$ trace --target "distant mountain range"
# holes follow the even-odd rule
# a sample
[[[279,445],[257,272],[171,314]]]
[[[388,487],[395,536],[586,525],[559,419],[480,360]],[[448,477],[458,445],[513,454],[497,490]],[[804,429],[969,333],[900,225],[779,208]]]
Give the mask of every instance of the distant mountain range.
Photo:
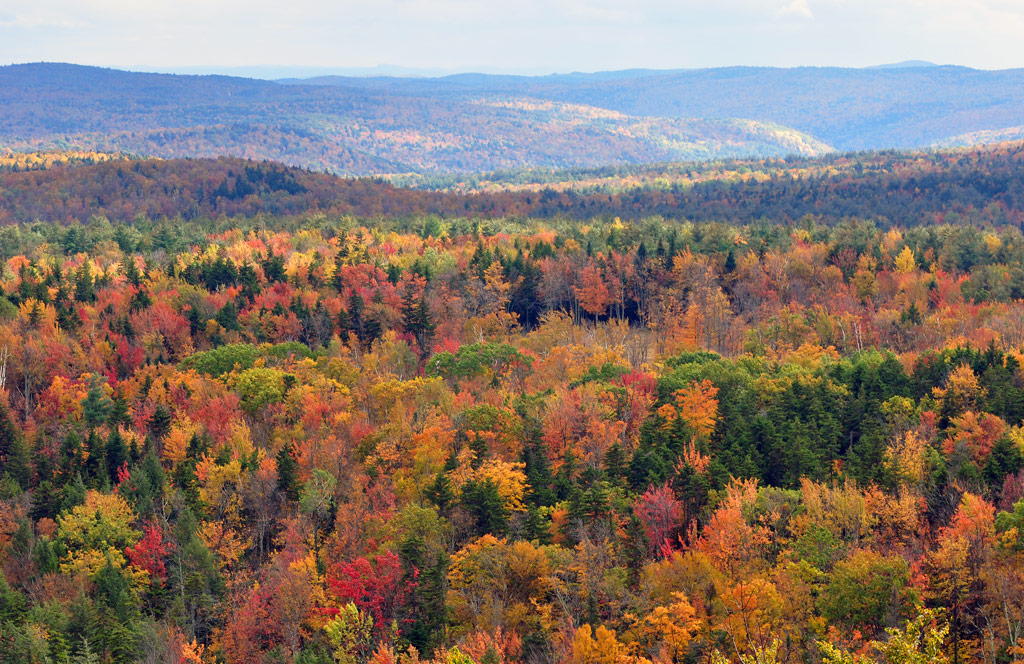
[[[957,145],[1014,135],[1024,124],[1024,70],[987,71],[912,62],[867,69],[737,67],[697,70],[637,70],[533,77],[466,73],[442,77],[323,77],[269,81],[232,77],[153,74],[45,63],[0,67],[0,147],[18,150],[77,149],[168,157],[240,156],[345,174],[460,173],[531,167],[562,168],[751,156],[819,155],[829,151]]]
[[[939,66],[934,63],[922,60],[907,60],[895,63],[889,63],[866,67],[866,69],[899,69],[906,68],[929,67]]]
[[[740,117],[792,127],[840,150],[860,150],[927,147],[964,134],[1024,125],[1024,69],[990,71],[918,62],[862,69],[800,67],[791,69],[739,67],[662,72],[639,71],[528,77],[465,74],[432,79],[389,77],[321,77],[301,81],[308,85],[340,85],[407,95],[464,96],[505,94],[594,106],[632,115],[671,118],[707,118]]]

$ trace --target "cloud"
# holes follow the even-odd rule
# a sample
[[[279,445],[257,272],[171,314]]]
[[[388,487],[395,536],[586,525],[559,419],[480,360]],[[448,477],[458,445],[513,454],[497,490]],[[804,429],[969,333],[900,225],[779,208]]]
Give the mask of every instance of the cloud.
[[[788,66],[817,64],[859,66],[913,58],[994,68],[1024,65],[1018,37],[1024,30],[1024,3],[1019,0],[631,0],[322,0],[0,0],[0,62],[58,60],[110,66],[147,65],[155,67],[270,64],[333,67],[363,67],[386,63],[429,68],[567,71],[638,67],[671,68],[742,64]]]
[[[813,14],[807,0],[792,0],[779,7],[778,14],[785,16],[791,16],[803,18],[814,18]]]
[[[82,27],[85,23],[70,19],[68,16],[50,12],[29,11],[12,14],[0,14],[0,28],[38,29],[43,28],[65,28]]]

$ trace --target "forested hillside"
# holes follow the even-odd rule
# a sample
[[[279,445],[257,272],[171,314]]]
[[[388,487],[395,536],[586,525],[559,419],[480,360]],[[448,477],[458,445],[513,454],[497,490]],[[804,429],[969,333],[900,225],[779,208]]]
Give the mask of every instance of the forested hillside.
[[[780,125],[725,117],[699,119],[634,116],[576,103],[539,100],[519,95],[409,95],[347,87],[286,86],[266,81],[220,76],[180,76],[136,73],[70,65],[40,63],[0,67],[0,146],[23,151],[67,149],[129,153],[159,157],[208,157],[227,156],[273,160],[292,165],[352,175],[419,172],[469,172],[528,166],[568,167],[603,164],[763,155],[822,154],[831,148],[822,142]]]
[[[754,220],[793,222],[808,216],[830,225],[853,217],[906,226],[949,222],[1019,224],[1024,220],[1024,144],[1010,143],[984,148],[938,152],[892,152],[829,156],[815,159],[749,160],[571,171],[521,171],[453,179],[417,178],[420,187],[444,187],[447,191],[399,188],[380,180],[343,178],[270,163],[234,159],[112,160],[91,164],[61,165],[61,156],[49,158],[58,165],[42,170],[0,173],[0,223],[47,221],[66,223],[100,217],[123,222],[145,217],[149,219],[333,214],[370,218],[407,218],[419,215],[484,218],[502,217],[639,219],[656,215],[672,219],[742,223]]]
[[[726,68],[702,70],[608,72],[537,77],[466,74],[439,78],[337,77],[277,82],[222,76],[181,76],[138,73],[51,63],[0,66],[0,146],[23,151],[73,150],[130,153],[164,158],[229,156],[272,161],[348,175],[467,173],[518,168],[569,168],[668,161],[823,154],[831,150],[867,150],[972,144],[1018,138],[1024,122],[1024,70],[984,71],[958,67],[916,67],[873,69],[805,68]]]
[[[951,66],[920,66],[916,67],[855,69],[822,67],[775,68],[763,67],[735,67],[666,71],[649,70],[560,75],[539,77],[460,74],[437,79],[332,77],[312,79],[304,83],[319,85],[338,85],[413,95],[425,94],[459,96],[486,94],[518,95],[609,109],[630,115],[681,118],[742,117],[792,127],[842,150],[923,147],[972,132],[1024,126],[1024,107],[1018,102],[1024,95],[1024,69],[989,71]]]
[[[1024,656],[1024,242],[1020,227],[1020,147],[998,150],[835,159],[817,163],[736,163],[678,172],[679,182],[633,191],[441,194],[239,160],[122,160],[0,175],[6,219],[90,220],[86,223],[7,223],[0,234],[0,662],[215,664],[793,663],[1010,663]]]

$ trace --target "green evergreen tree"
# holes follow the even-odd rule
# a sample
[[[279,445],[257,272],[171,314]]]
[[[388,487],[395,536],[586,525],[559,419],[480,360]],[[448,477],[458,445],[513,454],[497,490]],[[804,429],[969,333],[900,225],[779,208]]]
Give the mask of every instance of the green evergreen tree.
[[[298,465],[293,456],[293,446],[290,443],[279,451],[276,456],[276,465],[278,477],[278,488],[290,502],[299,500],[299,485],[297,477]]]
[[[19,437],[16,428],[6,404],[0,401],[0,460],[6,461],[10,453],[11,448]]]
[[[415,337],[421,353],[425,354],[429,352],[429,346],[435,326],[431,319],[424,294],[417,298],[413,296],[411,289],[407,289],[403,296],[401,308],[404,329]]]
[[[502,497],[493,481],[486,479],[479,482],[472,480],[463,485],[461,495],[461,502],[463,506],[475,521],[477,534],[481,535],[491,533],[497,535],[503,534],[507,528],[508,516]]]
[[[88,485],[94,488],[102,488],[109,479],[107,464],[106,444],[102,437],[91,429],[86,438],[86,458],[83,468],[84,477],[88,480]]]
[[[59,508],[59,512],[63,512],[69,510],[78,505],[84,503],[87,489],[80,473],[76,473],[74,481],[66,483],[60,490],[58,500]]]
[[[32,482],[31,454],[21,437],[16,436],[8,448],[6,458],[3,463],[3,475],[9,477],[23,490],[27,490]]]
[[[120,433],[117,428],[113,428],[108,438],[106,445],[106,463],[107,473],[112,483],[116,483],[118,479],[118,473],[128,460],[129,452]]]
[[[158,405],[149,419],[148,424],[149,430],[157,440],[161,440],[169,432],[172,422],[172,418],[171,414],[163,404]]]
[[[86,260],[76,273],[75,282],[75,292],[74,297],[75,301],[83,303],[90,303],[95,301],[96,297],[94,280],[91,271],[90,261]]]
[[[231,331],[238,331],[240,328],[238,320],[238,311],[237,307],[233,301],[228,301],[218,312],[215,317],[215,321],[226,330]]]
[[[447,515],[455,499],[454,492],[452,488],[451,483],[445,471],[441,470],[437,474],[433,483],[425,489],[425,497],[436,505],[439,512],[443,515]]]

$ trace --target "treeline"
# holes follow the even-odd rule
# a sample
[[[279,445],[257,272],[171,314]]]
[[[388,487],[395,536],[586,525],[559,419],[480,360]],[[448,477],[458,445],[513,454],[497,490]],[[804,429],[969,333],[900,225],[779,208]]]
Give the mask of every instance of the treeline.
[[[124,157],[114,154],[97,152],[75,151],[51,152],[15,152],[8,149],[0,149],[0,172],[11,171],[41,170],[59,165],[72,164],[92,164]]]
[[[699,222],[745,223],[764,218],[780,224],[809,217],[829,225],[854,217],[903,226],[950,223],[1020,225],[1024,219],[1024,146],[1014,144],[978,150],[928,153],[861,155],[806,162],[727,162],[712,170],[673,170],[674,178],[637,179],[635,187],[602,188],[599,183],[589,191],[547,189],[480,193],[446,193],[398,188],[379,180],[340,178],[264,162],[227,159],[112,161],[91,165],[48,168],[41,171],[0,174],[0,223],[85,221],[96,216],[124,222],[142,217],[194,219],[239,216],[351,215],[360,218],[405,218],[428,215],[483,218],[516,217],[587,219],[595,217],[633,219],[655,216]]]
[[[796,662],[1013,662],[1024,645],[1024,236],[1014,227],[836,225],[684,224],[665,221],[564,223],[411,219],[373,228],[320,218],[283,230],[226,227],[230,222],[11,226],[3,231],[0,295],[0,661],[362,664]],[[308,180],[269,168],[253,175],[239,169],[242,185],[310,195]]]

